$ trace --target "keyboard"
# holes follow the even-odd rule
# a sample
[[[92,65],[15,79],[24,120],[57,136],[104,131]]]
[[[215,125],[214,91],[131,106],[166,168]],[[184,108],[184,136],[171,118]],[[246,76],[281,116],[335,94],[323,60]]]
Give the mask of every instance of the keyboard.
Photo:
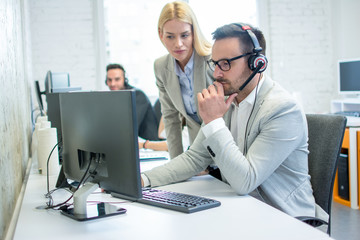
[[[139,151],[139,157],[141,161],[152,160],[167,160],[168,153],[163,151]]]
[[[340,115],[350,117],[360,117],[360,112],[358,111],[339,111],[341,112],[336,112],[333,114]]]
[[[220,206],[221,204],[220,202],[215,200],[203,197],[185,194],[173,192],[150,188],[143,188],[142,192],[143,198],[138,200],[139,202],[155,206],[186,213],[191,213],[208,209]]]

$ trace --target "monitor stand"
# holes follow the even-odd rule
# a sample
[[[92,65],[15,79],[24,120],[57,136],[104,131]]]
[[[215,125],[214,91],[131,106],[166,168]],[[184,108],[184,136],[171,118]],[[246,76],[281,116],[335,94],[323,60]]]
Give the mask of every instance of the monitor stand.
[[[78,221],[84,221],[111,216],[125,213],[127,209],[119,208],[114,205],[107,203],[102,202],[95,204],[87,204],[87,199],[89,195],[99,187],[99,185],[94,183],[89,182],[86,183],[75,192],[73,197],[74,201],[73,203],[74,207],[61,210],[61,213],[69,217]]]

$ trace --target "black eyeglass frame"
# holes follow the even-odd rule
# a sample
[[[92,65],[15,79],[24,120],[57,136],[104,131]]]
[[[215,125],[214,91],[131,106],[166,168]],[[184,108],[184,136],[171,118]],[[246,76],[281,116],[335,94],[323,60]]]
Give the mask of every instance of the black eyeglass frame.
[[[229,71],[231,68],[231,62],[235,60],[239,59],[246,56],[254,54],[253,52],[249,52],[230,59],[221,59],[217,61],[215,61],[211,59],[207,61],[209,68],[213,71],[215,71],[216,64],[222,71]],[[223,69],[219,63],[219,62],[223,62],[221,61],[226,61],[229,67],[228,69]]]

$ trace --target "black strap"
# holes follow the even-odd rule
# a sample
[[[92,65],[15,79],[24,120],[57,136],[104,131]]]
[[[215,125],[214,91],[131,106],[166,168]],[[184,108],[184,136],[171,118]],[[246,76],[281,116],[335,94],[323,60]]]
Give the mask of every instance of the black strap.
[[[208,169],[209,175],[210,175],[222,181],[221,173],[219,168],[215,168],[211,166],[208,166],[207,171]]]

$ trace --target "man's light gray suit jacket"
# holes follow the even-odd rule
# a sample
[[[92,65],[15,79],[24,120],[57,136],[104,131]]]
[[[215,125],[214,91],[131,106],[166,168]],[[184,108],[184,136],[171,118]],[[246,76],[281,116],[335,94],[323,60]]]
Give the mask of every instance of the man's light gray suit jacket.
[[[225,122],[228,128],[222,128],[206,139],[201,130],[190,149],[167,164],[144,173],[149,179],[152,186],[163,185],[180,181],[190,178],[206,168],[210,164],[214,162],[220,168],[223,180],[231,185],[235,192],[241,195],[250,193],[255,190],[264,202],[279,209],[292,216],[315,216],[316,206],[308,173],[307,123],[303,111],[290,95],[280,85],[266,77],[262,86],[259,91],[253,112],[249,120],[246,133],[245,150],[239,149],[229,130],[231,124],[230,120],[234,105],[232,105],[224,117]]]

